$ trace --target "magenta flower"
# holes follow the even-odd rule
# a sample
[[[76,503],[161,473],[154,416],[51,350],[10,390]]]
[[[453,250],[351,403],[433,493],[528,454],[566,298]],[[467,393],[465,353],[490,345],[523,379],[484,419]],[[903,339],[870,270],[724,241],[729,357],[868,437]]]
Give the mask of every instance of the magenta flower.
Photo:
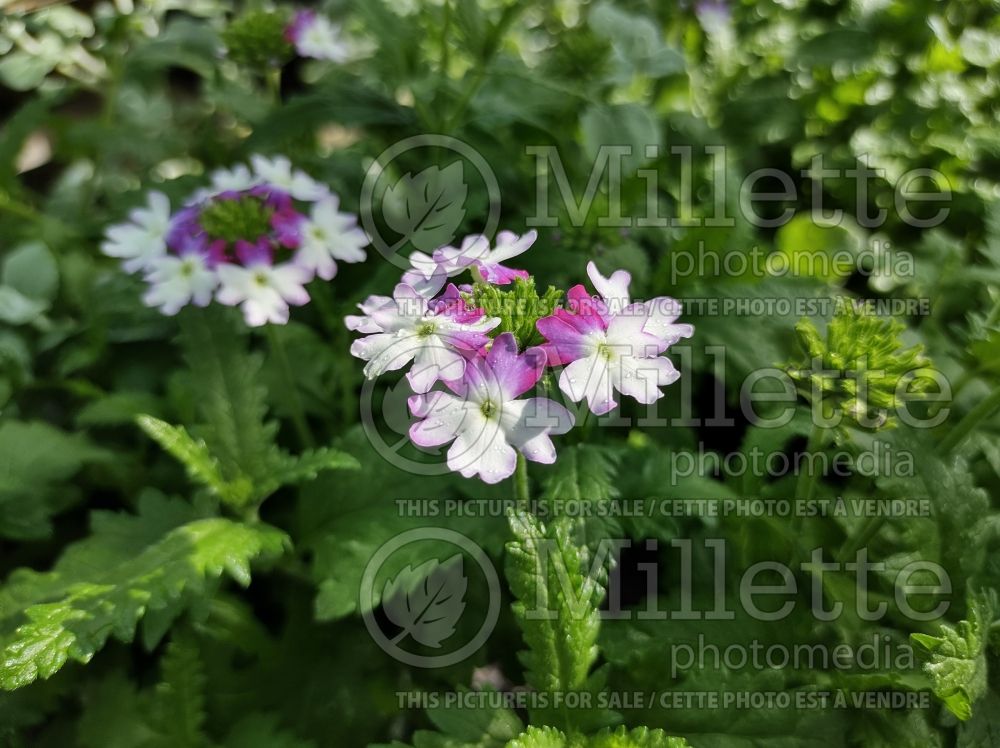
[[[538,383],[546,364],[546,353],[536,346],[519,355],[515,338],[511,333],[503,333],[494,340],[487,354],[467,361],[462,379],[445,382],[451,392],[439,391],[415,395],[409,399],[410,411],[419,419],[410,429],[410,439],[420,447],[438,446],[451,442],[447,457],[448,467],[468,478],[476,476],[490,484],[504,480],[514,473],[518,450],[529,460],[544,463],[553,463],[557,456],[550,434],[565,434],[574,424],[573,416],[566,408],[546,398],[517,399]]]
[[[500,319],[486,317],[482,310],[469,308],[456,287],[451,284],[441,297],[432,301],[425,298],[410,286],[402,283],[396,286],[391,305],[376,301],[368,307],[364,318],[353,317],[346,322],[355,329],[377,331],[355,341],[351,347],[351,353],[367,362],[363,372],[370,379],[387,371],[396,370],[414,362],[406,377],[415,393],[427,392],[437,380],[459,379],[463,376],[467,360],[478,353],[489,341],[487,333],[500,323]]]
[[[540,319],[535,326],[547,341],[543,347],[550,365],[566,365],[559,377],[559,387],[565,395],[576,402],[586,399],[591,410],[600,416],[617,406],[616,391],[647,405],[664,396],[660,388],[677,381],[679,374],[670,360],[659,355],[680,338],[694,334],[691,325],[676,325],[677,304],[665,296],[644,303],[630,303],[628,292],[630,277],[625,271],[618,271],[605,279],[591,262],[587,271],[604,298],[592,298],[580,284],[568,292],[569,309],[557,309],[553,315]]]

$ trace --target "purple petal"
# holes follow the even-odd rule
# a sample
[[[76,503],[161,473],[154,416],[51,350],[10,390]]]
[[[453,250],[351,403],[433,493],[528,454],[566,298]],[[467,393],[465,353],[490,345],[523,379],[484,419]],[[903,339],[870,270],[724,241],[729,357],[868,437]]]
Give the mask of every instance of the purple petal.
[[[500,264],[477,262],[476,266],[485,281],[494,285],[507,285],[513,282],[516,278],[527,279],[530,277],[528,272],[524,270],[509,268]]]
[[[546,352],[537,347],[531,348],[519,356],[516,340],[512,333],[505,331],[494,340],[486,358],[487,373],[493,377],[503,396],[504,401],[514,400],[522,394],[534,387],[542,375],[546,364]]]

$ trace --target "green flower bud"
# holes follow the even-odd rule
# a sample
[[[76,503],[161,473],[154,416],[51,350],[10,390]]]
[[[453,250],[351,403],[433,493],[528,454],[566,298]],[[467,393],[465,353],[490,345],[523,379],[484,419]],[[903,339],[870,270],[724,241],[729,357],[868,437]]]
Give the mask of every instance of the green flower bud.
[[[270,10],[251,10],[234,19],[222,33],[222,38],[230,58],[237,63],[263,71],[267,69],[281,66],[293,57],[293,47],[284,35],[290,19],[286,12]]]
[[[926,377],[919,377],[920,372],[930,366],[930,361],[922,355],[923,348],[920,344],[905,349],[899,334],[906,328],[902,323],[859,312],[848,302],[839,305],[823,336],[810,320],[804,318],[795,326],[800,345],[808,356],[808,361],[788,366],[789,375],[800,385],[801,393],[829,417],[839,410],[851,424],[872,431],[895,426],[895,414],[907,395],[924,390],[930,382]],[[822,403],[812,402],[818,394]]]
[[[552,314],[562,295],[562,291],[551,286],[539,297],[533,278],[525,279],[517,278],[506,290],[483,282],[474,283],[472,293],[464,295],[470,305],[484,310],[487,316],[500,318],[501,323],[491,334],[495,336],[507,331],[513,333],[522,350],[533,345],[542,344],[544,340],[535,327],[537,320]]]

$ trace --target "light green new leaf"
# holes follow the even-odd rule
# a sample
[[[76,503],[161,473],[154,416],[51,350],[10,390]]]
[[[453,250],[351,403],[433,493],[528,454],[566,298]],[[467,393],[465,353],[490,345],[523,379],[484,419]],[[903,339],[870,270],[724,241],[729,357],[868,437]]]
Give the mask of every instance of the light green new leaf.
[[[586,692],[595,693],[603,686],[603,672],[589,673],[598,656],[597,638],[600,626],[599,603],[604,593],[605,568],[589,569],[589,551],[573,542],[570,520],[556,520],[547,529],[532,513],[511,513],[510,523],[515,539],[507,544],[507,579],[517,600],[512,606],[528,648],[520,654],[528,684],[537,690],[552,693]],[[532,711],[532,721],[586,730],[608,724],[608,713],[558,709],[553,705]]]
[[[551,727],[540,728],[532,727],[521,736],[507,744],[506,748],[686,748],[689,744],[682,738],[669,736],[661,730],[650,730],[644,727],[629,731],[624,727],[620,727],[615,730],[606,729],[589,738],[577,734],[567,735]]]
[[[934,692],[951,712],[964,721],[972,717],[972,705],[987,692],[987,662],[985,652],[989,629],[995,613],[995,599],[988,596],[980,596],[969,601],[969,620],[962,620],[956,628],[946,625],[940,625],[941,635],[937,637],[923,634],[911,634],[913,642],[928,652],[930,657],[923,670],[932,678]]]
[[[132,641],[137,624],[147,611],[161,609],[206,591],[208,581],[227,573],[243,586],[250,582],[250,561],[278,557],[290,543],[283,532],[263,524],[248,525],[221,518],[193,520],[177,527],[133,556],[112,565],[102,563],[89,565],[90,575],[78,570],[76,582],[61,590],[43,575],[36,576],[37,584],[44,586],[47,582],[62,593],[58,600],[27,605],[22,613],[27,620],[8,637],[0,654],[0,687],[10,690],[24,686],[39,678],[48,678],[70,660],[87,663],[112,634],[122,641]],[[27,589],[20,594],[31,597],[32,590]],[[93,548],[94,553],[100,555],[100,548]]]
[[[222,475],[219,464],[204,441],[193,437],[181,426],[174,426],[149,415],[140,415],[136,420],[141,429],[183,465],[192,479],[202,484],[227,503],[239,506],[247,502],[255,490],[247,478],[241,478],[228,482]]]

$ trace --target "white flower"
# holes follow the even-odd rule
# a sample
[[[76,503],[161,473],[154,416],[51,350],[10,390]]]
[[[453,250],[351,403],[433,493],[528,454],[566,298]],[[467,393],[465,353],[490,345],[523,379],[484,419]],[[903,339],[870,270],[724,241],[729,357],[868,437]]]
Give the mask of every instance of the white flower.
[[[219,302],[230,306],[240,305],[247,325],[256,327],[267,323],[286,324],[289,317],[289,305],[305,305],[310,299],[303,285],[312,279],[309,271],[292,263],[273,265],[262,263],[244,267],[229,263],[222,263],[217,270],[221,285],[216,296]]]
[[[370,295],[365,301],[356,305],[364,315],[346,315],[345,322],[347,329],[367,334],[375,333],[384,331],[379,322],[380,317],[379,313],[395,307],[395,301],[389,297],[378,295]]]
[[[631,309],[611,319],[606,332],[595,331],[579,340],[581,357],[569,363],[560,375],[559,388],[574,402],[586,399],[592,412],[599,415],[609,412],[617,405],[614,396],[616,391],[635,398],[640,403],[649,404],[664,396],[659,388],[675,382],[681,376],[670,360],[658,355],[659,339],[642,331],[645,320],[638,310]]]
[[[448,467],[468,478],[478,475],[485,483],[497,483],[513,474],[516,464],[516,450],[522,452],[527,459],[546,464],[555,462],[556,450],[549,435],[566,433],[574,423],[573,415],[562,406],[546,398],[518,399],[534,387],[544,371],[546,355],[540,348],[530,348],[520,356],[512,333],[503,333],[495,339],[487,355],[469,361],[461,380],[448,382],[449,392],[439,391],[415,395],[408,400],[412,414],[420,419],[409,431],[412,442],[422,447],[432,447],[452,442],[447,458]]]
[[[467,236],[459,248],[448,246],[435,251],[434,258],[450,276],[464,268],[471,266],[485,282],[497,285],[508,285],[516,278],[528,279],[527,271],[507,267],[502,263],[522,254],[531,247],[537,238],[537,232],[532,230],[520,236],[508,231],[501,231],[496,235],[495,246],[491,249],[486,237],[475,235]]]
[[[259,155],[251,156],[254,174],[258,179],[285,192],[296,200],[307,201],[316,201],[328,195],[328,188],[313,179],[302,170],[293,168],[291,162],[287,157],[281,156],[269,158]]]
[[[339,199],[333,194],[314,204],[309,220],[301,227],[301,245],[295,254],[295,262],[325,280],[333,279],[337,271],[337,260],[354,263],[365,260],[366,254],[363,248],[369,244],[369,239],[363,230],[357,226],[357,218],[352,214],[339,212]]]
[[[122,267],[127,272],[132,273],[151,268],[155,260],[166,254],[166,238],[170,224],[170,202],[164,194],[155,191],[149,193],[147,207],[134,209],[129,215],[129,223],[118,224],[109,228],[106,233],[106,239],[101,246],[103,254],[123,260]]]
[[[340,26],[333,23],[323,15],[312,14],[302,25],[294,36],[294,44],[299,55],[306,57],[340,63],[350,58],[350,50],[342,36]]]
[[[459,274],[465,267],[449,270],[449,266],[444,263],[439,263],[435,258],[416,249],[409,255],[410,268],[402,275],[401,282],[413,288],[424,298],[432,298],[443,288],[449,276]]]
[[[680,304],[674,299],[665,296],[652,298],[640,305],[646,320],[642,328],[644,332],[660,339],[663,345],[660,352],[684,338],[693,337],[694,327],[690,324],[676,322],[682,310]],[[595,288],[604,300],[610,313],[616,314],[629,307],[640,308],[631,304],[629,288],[632,276],[626,270],[616,270],[607,279],[601,274],[592,260],[587,266],[588,276]]]
[[[203,307],[211,301],[214,290],[218,284],[218,278],[215,272],[207,266],[205,258],[197,253],[190,253],[185,256],[162,256],[153,260],[145,277],[150,286],[142,298],[147,306],[159,308],[162,313],[173,316],[183,307],[191,303]]]
[[[571,309],[556,309],[552,315],[538,320],[536,327],[548,342],[543,346],[551,365],[566,364],[559,378],[560,389],[573,401],[587,400],[591,411],[600,416],[616,407],[615,393],[619,392],[648,405],[664,396],[660,387],[674,383],[680,375],[671,362],[659,355],[683,337],[689,337],[694,333],[692,325],[675,323],[681,309],[676,301],[667,297],[658,297],[645,302],[631,302],[629,296],[630,274],[620,269],[607,278],[602,276],[592,261],[588,266],[588,274],[604,300],[592,299],[582,286],[575,286],[567,294]]]
[[[245,164],[237,164],[231,169],[220,168],[211,174],[211,184],[214,193],[227,192],[242,192],[260,184],[261,180],[253,174]]]
[[[489,340],[486,333],[501,323],[499,319],[486,317],[480,310],[469,310],[453,285],[440,299],[432,302],[421,296],[411,286],[400,284],[395,287],[392,306],[374,304],[370,320],[347,319],[348,325],[354,324],[358,330],[377,328],[379,331],[357,340],[351,346],[351,354],[366,361],[364,373],[370,379],[388,371],[397,370],[413,362],[407,378],[415,393],[427,392],[436,380],[458,379],[463,374],[467,357],[480,350]]]

